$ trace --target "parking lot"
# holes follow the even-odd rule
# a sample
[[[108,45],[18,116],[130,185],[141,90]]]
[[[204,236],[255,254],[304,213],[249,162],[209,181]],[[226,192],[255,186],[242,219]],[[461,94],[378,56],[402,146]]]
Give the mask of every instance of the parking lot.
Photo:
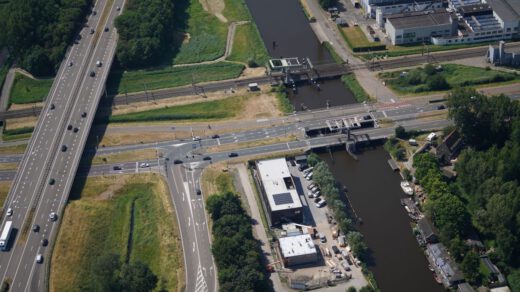
[[[306,276],[310,277],[315,276],[332,278],[341,273],[347,278],[352,278],[333,287],[321,288],[330,291],[344,291],[348,287],[353,286],[359,289],[367,285],[366,281],[360,267],[354,263],[351,253],[347,251],[347,247],[340,247],[338,241],[333,236],[333,231],[337,230],[337,226],[333,220],[330,224],[328,216],[330,213],[326,204],[319,208],[314,201],[315,199],[308,196],[312,193],[307,187],[313,183],[312,179],[305,178],[305,172],[298,170],[298,166],[288,162],[289,169],[293,178],[301,200],[304,207],[303,220],[304,225],[316,227],[318,234],[326,240],[321,240],[319,235],[313,240],[319,250],[319,254],[324,258],[315,265],[296,269],[294,276]],[[349,257],[351,264],[346,260],[345,256]],[[334,253],[333,246],[336,248],[338,253]]]

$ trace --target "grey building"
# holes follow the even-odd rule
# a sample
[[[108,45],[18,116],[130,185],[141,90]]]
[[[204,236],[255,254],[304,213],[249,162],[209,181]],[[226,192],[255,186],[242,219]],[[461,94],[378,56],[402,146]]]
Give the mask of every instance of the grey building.
[[[451,160],[457,157],[461,150],[463,146],[463,142],[461,137],[458,131],[455,130],[448,134],[439,146],[437,147],[436,152],[437,157],[440,162],[445,165],[449,164]]]
[[[436,10],[430,11],[413,12],[389,15],[386,22],[385,27],[386,32],[394,45],[399,44],[419,43],[423,42],[430,43],[432,37],[453,36],[457,31],[457,21],[453,14],[444,10]]]
[[[486,56],[488,62],[498,66],[503,66],[520,67],[520,51],[516,52],[506,52],[505,50],[506,46],[504,41],[500,41],[498,46],[494,46],[490,45]]]
[[[432,226],[426,218],[421,218],[417,223],[417,227],[420,233],[424,240],[428,243],[434,243],[438,240],[437,236],[434,231]]]
[[[459,284],[464,282],[464,278],[462,273],[459,269],[457,264],[451,259],[445,247],[440,243],[433,244],[429,244],[427,247],[426,252],[429,261],[439,276],[442,282],[445,287],[453,287]]]
[[[279,242],[280,250],[286,266],[291,266],[314,263],[318,260],[317,251],[312,239],[309,234],[305,234],[301,235],[293,236],[279,238]]]

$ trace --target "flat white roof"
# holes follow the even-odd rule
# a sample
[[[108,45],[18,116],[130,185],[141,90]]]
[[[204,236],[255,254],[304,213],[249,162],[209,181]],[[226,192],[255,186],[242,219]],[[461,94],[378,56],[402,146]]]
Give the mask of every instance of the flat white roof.
[[[292,236],[279,238],[279,242],[282,253],[285,258],[287,258],[304,255],[313,254],[317,253],[315,245],[310,235],[308,234],[304,234],[302,235]]]
[[[282,157],[277,159],[265,160],[258,161],[257,165],[264,189],[266,193],[269,204],[272,211],[276,211],[288,209],[298,208],[302,207],[302,205],[291,175],[288,168],[286,160]]]

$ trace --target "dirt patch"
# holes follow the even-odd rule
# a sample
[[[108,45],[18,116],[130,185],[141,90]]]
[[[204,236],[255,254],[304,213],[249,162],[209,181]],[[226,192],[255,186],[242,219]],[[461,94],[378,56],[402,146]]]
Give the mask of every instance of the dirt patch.
[[[6,129],[11,130],[11,129],[15,129],[27,127],[35,127],[39,118],[36,116],[30,116],[32,117],[27,117],[10,119],[6,121]]]
[[[8,111],[20,110],[37,107],[43,107],[44,105],[44,103],[43,102],[39,102],[37,103],[19,104],[11,104]]]
[[[199,0],[200,3],[203,7],[203,9],[216,16],[221,22],[226,23],[229,21],[227,19],[222,13],[225,8],[225,5],[224,0]]]
[[[148,160],[156,158],[157,154],[155,149],[143,149],[139,150],[131,151],[126,151],[118,153],[105,155],[97,155],[93,158],[92,163],[93,164],[116,163],[120,162],[133,161]],[[159,155],[163,155],[160,152]]]
[[[275,96],[271,93],[261,93],[260,95],[251,97],[245,101],[244,109],[241,113],[236,119],[241,120],[256,118],[277,117],[282,115],[282,113],[279,109],[277,105],[277,101]]]
[[[113,184],[109,185],[107,189],[99,194],[95,199],[98,200],[106,200],[112,198],[116,192],[123,188],[127,182],[128,176],[116,176],[118,177],[114,180]]]
[[[239,78],[237,79],[242,79],[246,78],[263,76],[266,75],[266,70],[264,67],[260,67],[252,68],[246,67],[242,72]]]

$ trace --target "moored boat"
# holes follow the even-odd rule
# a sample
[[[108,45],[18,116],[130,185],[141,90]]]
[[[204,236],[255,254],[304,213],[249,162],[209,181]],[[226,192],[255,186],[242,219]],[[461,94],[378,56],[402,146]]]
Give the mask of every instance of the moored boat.
[[[403,181],[400,183],[402,190],[403,190],[405,194],[410,195],[410,196],[414,194],[414,190],[413,189],[408,181]]]

